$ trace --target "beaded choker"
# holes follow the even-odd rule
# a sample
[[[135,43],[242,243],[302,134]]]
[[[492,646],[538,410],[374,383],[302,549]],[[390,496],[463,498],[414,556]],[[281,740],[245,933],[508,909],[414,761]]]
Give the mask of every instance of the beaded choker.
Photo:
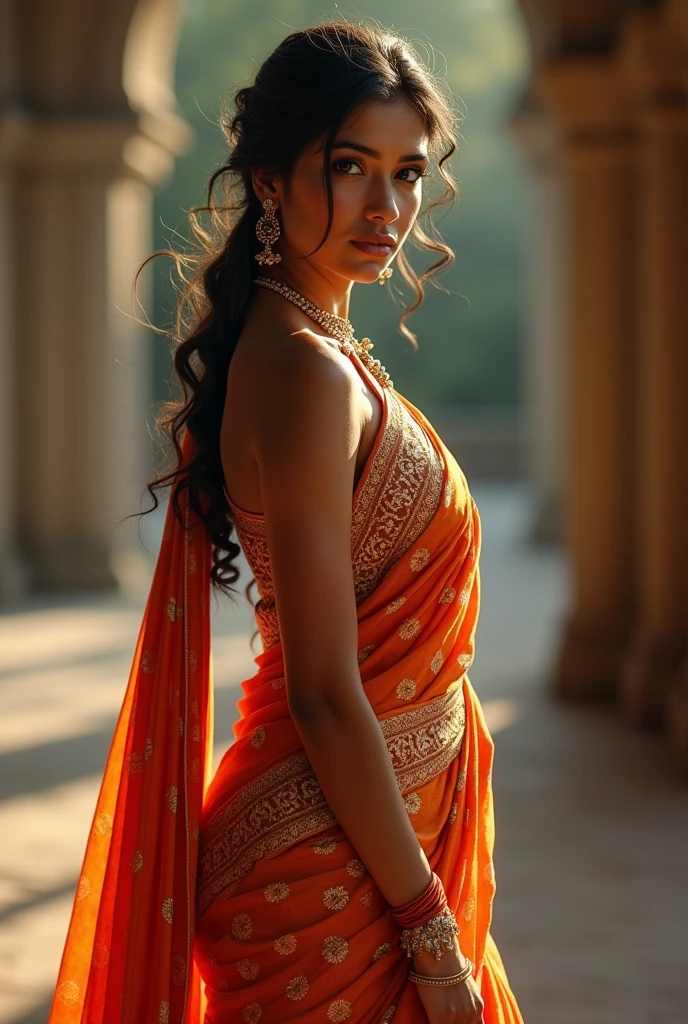
[[[355,339],[353,326],[349,320],[326,311],[289,286],[272,278],[257,276],[253,282],[274,291],[295,305],[339,342],[340,351],[348,355],[353,352],[382,386],[386,388],[393,388],[393,383],[384,366],[369,354],[374,344],[367,338],[363,338],[360,342]]]

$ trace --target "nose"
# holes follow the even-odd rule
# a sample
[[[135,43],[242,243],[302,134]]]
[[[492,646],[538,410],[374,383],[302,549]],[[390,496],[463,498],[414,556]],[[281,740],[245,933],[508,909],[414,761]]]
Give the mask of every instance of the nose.
[[[369,220],[386,224],[391,224],[399,218],[399,210],[393,190],[389,184],[382,183],[372,188],[366,207],[365,215]]]

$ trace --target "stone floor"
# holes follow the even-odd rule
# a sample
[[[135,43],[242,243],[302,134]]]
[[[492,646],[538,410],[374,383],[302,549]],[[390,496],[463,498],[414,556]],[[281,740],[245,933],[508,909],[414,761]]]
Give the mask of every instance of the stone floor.
[[[612,709],[559,704],[549,697],[546,683],[568,588],[565,571],[556,551],[535,551],[523,543],[530,510],[528,492],[515,485],[483,485],[473,488],[483,518],[482,611],[472,683],[480,695],[496,744],[494,778],[497,836],[495,856],[498,884],[493,932],[528,1024],[688,1024],[688,890],[685,865],[688,848],[688,790],[678,781],[660,738],[632,732]],[[106,752],[125,685],[141,614],[143,596],[117,599],[88,594],[77,599],[33,600],[0,616],[0,1024],[45,1024],[78,872]],[[216,758],[223,751],[231,733],[239,682],[253,671],[250,609],[225,602],[215,612],[213,642],[216,683]],[[159,520],[147,529],[150,548],[154,551]]]

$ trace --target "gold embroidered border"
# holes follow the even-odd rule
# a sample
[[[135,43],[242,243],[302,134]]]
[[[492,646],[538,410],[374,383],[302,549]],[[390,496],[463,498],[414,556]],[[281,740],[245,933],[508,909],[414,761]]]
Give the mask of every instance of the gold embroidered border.
[[[301,752],[271,769],[243,789],[229,804],[222,808],[202,831],[198,870],[198,912],[202,915],[221,892],[248,873],[255,861],[267,855],[281,851],[296,842],[336,823],[306,754]],[[392,715],[379,722],[402,794],[420,786],[443,771],[460,751],[465,729],[464,687],[460,685],[433,702]]]
[[[352,517],[352,558],[356,599],[358,605],[370,594],[393,565],[417,539],[432,519],[439,505],[444,473],[444,460],[426,432],[394,393],[387,392],[388,409],[387,426],[375,459],[361,489]]]
[[[463,686],[459,685],[456,689],[427,705],[413,708],[380,721],[400,789],[402,793],[418,787],[445,769],[460,749],[465,729],[466,716]]]
[[[425,530],[439,506],[444,470],[444,460],[427,433],[392,390],[386,393],[387,413],[380,442],[366,469],[364,479],[352,510],[351,545],[354,586],[357,604],[361,603],[375,588],[387,572]],[[255,578],[260,596],[254,610],[265,651],[280,639],[264,517],[246,514],[234,506],[231,513],[240,544]]]

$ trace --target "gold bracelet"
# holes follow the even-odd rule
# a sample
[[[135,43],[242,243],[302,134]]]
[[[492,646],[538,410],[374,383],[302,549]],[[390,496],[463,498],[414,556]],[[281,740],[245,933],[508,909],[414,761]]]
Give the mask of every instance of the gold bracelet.
[[[473,971],[473,963],[466,957],[466,964],[460,973],[455,975],[443,977],[434,977],[419,974],[411,969],[408,974],[408,979],[417,984],[423,984],[433,986],[442,986],[442,987],[454,985],[464,981]]]
[[[459,933],[459,928],[452,910],[447,906],[441,913],[432,918],[424,924],[415,928],[402,929],[400,944],[409,957],[426,950],[432,953],[436,960],[440,960],[443,952],[442,945],[448,950],[453,949],[453,940]]]

